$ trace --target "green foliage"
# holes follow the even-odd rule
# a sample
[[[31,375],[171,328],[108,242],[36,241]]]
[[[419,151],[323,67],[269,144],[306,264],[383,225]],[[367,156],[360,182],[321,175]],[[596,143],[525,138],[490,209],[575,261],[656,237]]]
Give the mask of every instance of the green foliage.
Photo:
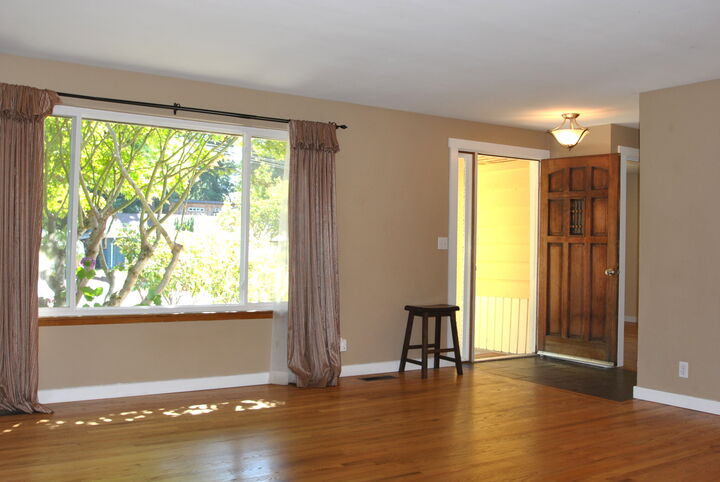
[[[45,188],[43,192],[43,208],[41,250],[40,254],[41,262],[41,279],[45,281],[53,294],[52,298],[40,297],[40,306],[62,306],[66,304],[65,268],[65,253],[67,242],[68,212],[69,200],[69,163],[72,123],[72,119],[60,117],[48,117],[45,122],[45,146],[44,169]]]
[[[271,239],[279,235],[279,221],[281,209],[287,198],[287,181],[283,181],[279,176],[274,175],[272,167],[267,163],[257,163],[253,166],[252,173],[250,219],[251,234],[257,239],[267,238]]]
[[[183,231],[194,232],[195,224],[195,218],[191,217],[186,220],[175,220],[174,225],[176,231]]]
[[[95,262],[93,259],[87,258],[83,258],[76,272],[76,278],[79,280],[92,280],[96,277],[96,272],[94,268]],[[81,294],[87,302],[93,302],[97,297],[101,296],[104,290],[103,287],[99,286],[92,288],[84,285],[80,290]],[[98,303],[95,303],[94,306],[102,306]],[[91,305],[85,304],[86,307]]]
[[[239,156],[243,139],[233,136],[155,127],[86,120],[82,125],[81,167],[79,187],[78,239],[82,242],[77,251],[85,257],[76,271],[78,299],[97,306],[124,306],[129,304],[164,305],[192,302],[206,304],[240,302],[240,260],[241,182]],[[283,141],[254,138],[252,142],[250,227],[249,294],[252,302],[286,298],[286,289],[277,292],[287,274],[284,242],[279,229],[282,207],[287,203],[287,182],[283,180],[287,143]],[[47,258],[61,261],[49,270],[60,282],[49,285],[55,294],[55,303],[64,296],[64,255],[67,246],[70,120],[51,116],[46,123],[46,196],[43,223],[43,251]],[[187,199],[225,202],[217,216],[180,215]],[[123,264],[111,265],[102,253],[111,241],[124,257]],[[105,239],[111,232],[113,240]]]
[[[239,167],[233,161],[219,161],[217,166],[201,174],[196,182],[192,187],[189,199],[220,202],[225,200],[230,194],[240,187],[238,185],[240,180],[238,175]]]
[[[282,140],[261,138],[253,138],[252,143],[252,156],[254,157],[271,160],[284,160],[287,156],[287,142]]]

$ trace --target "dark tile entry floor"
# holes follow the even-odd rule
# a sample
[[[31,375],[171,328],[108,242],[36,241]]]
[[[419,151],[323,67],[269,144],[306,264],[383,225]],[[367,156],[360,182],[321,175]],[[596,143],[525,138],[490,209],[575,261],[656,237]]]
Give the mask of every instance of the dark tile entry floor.
[[[473,365],[473,369],[485,371],[497,375],[567,390],[620,402],[632,399],[633,387],[636,383],[636,373],[619,368],[611,369],[596,368],[585,365],[538,356],[532,357],[482,362]]]

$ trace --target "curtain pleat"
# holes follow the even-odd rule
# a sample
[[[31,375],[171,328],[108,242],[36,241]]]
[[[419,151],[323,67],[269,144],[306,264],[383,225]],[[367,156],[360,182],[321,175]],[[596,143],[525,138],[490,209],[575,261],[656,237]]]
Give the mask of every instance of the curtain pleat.
[[[50,413],[48,409],[38,403],[38,300],[37,296],[39,249],[41,237],[41,211],[43,180],[44,119],[59,101],[57,94],[51,91],[0,83],[0,413]]]
[[[288,306],[288,366],[297,377],[297,387],[324,387],[337,385],[341,369],[340,350],[339,282],[336,225],[335,154],[339,149],[334,124],[306,121],[290,121],[290,178],[288,215],[289,235],[289,272],[290,276]]]

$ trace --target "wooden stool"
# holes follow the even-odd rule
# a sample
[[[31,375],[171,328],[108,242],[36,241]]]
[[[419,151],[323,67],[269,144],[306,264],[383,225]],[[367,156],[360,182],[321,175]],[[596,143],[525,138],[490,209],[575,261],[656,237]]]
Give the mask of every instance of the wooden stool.
[[[457,374],[462,375],[462,364],[459,346],[455,312],[459,310],[459,306],[440,304],[422,306],[408,305],[404,308],[409,312],[400,364],[398,372],[404,372],[406,363],[413,363],[421,366],[421,378],[427,378],[427,362],[428,354],[434,354],[434,368],[439,368],[441,359],[455,363]],[[450,318],[453,348],[440,348],[442,318],[446,315]],[[410,345],[414,316],[422,316],[422,343],[418,345]],[[435,317],[435,326],[434,343],[428,344],[428,319],[431,315]],[[421,361],[407,358],[409,349],[422,349]],[[454,352],[454,358],[442,355],[448,352]]]

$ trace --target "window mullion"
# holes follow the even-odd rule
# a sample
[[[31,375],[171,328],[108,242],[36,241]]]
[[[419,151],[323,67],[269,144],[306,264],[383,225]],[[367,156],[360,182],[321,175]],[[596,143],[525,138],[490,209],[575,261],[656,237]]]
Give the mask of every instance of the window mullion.
[[[250,215],[251,166],[252,144],[252,137],[246,133],[243,139],[242,173],[241,212],[241,241],[240,264],[240,296],[242,305],[248,303],[248,267],[249,247]]]
[[[82,145],[82,117],[79,115],[73,117],[71,144],[69,191],[68,218],[68,227],[66,253],[66,266],[67,302],[68,307],[72,308],[76,307],[77,286],[76,282],[77,236],[79,204],[79,189],[80,161]]]

